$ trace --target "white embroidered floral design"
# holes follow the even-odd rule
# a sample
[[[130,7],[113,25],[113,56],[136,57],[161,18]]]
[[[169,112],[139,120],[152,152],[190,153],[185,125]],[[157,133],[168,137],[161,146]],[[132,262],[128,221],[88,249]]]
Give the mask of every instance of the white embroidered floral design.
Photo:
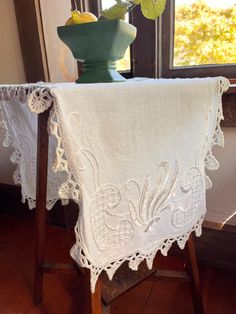
[[[80,167],[80,171],[87,170],[82,168],[86,166],[93,169],[92,175],[94,179],[88,194],[89,201],[85,208],[86,214],[90,215],[86,221],[82,214],[75,228],[76,236],[76,242],[70,253],[80,265],[91,269],[91,288],[94,293],[96,281],[100,273],[104,270],[111,279],[116,270],[123,262],[128,261],[129,267],[136,270],[141,261],[145,260],[151,269],[153,258],[159,249],[165,256],[173,242],[177,241],[178,245],[183,248],[191,232],[195,231],[198,236],[201,232],[201,225],[204,218],[204,211],[199,210],[194,219],[190,218],[200,205],[197,195],[197,182],[200,189],[202,183],[197,169],[201,169],[201,173],[204,174],[203,167],[204,160],[206,168],[215,169],[217,165],[211,154],[212,146],[223,144],[223,135],[220,129],[220,121],[222,117],[221,98],[222,92],[228,88],[228,81],[221,77],[216,84],[217,89],[214,107],[207,120],[207,129],[202,131],[208,132],[206,139],[206,144],[196,160],[191,166],[198,167],[189,169],[181,192],[180,171],[176,174],[179,179],[174,179],[175,169],[170,171],[169,176],[166,165],[161,167],[162,181],[166,188],[162,195],[160,190],[154,182],[152,176],[141,182],[133,180],[128,181],[129,176],[123,181],[128,183],[128,191],[136,186],[139,191],[139,198],[129,198],[131,211],[127,200],[127,207],[122,212],[118,206],[125,203],[124,186],[114,180],[118,186],[111,183],[100,184],[98,169],[94,157],[98,156],[85,149],[80,150],[77,156],[73,153],[73,157],[69,156],[67,151],[69,136],[65,134],[68,130],[60,129],[61,123],[65,117],[61,116],[60,108],[61,104],[57,103],[57,87],[53,88],[49,85],[29,85],[21,87],[17,86],[5,86],[0,88],[0,99],[10,100],[17,97],[20,102],[25,102],[26,98],[37,88],[39,89],[29,100],[29,106],[33,112],[41,113],[53,103],[55,112],[51,116],[50,124],[51,132],[57,140],[56,152],[57,156],[54,166],[55,171],[65,171],[68,177],[61,186],[60,197],[71,197],[77,202],[81,197],[81,192],[84,188],[84,182],[73,176],[74,168]],[[145,228],[151,223],[149,227],[154,227],[154,223],[158,221],[157,228],[162,221],[158,218],[162,213],[167,214],[169,225],[174,232],[164,233],[163,239],[157,234],[157,243],[153,237],[148,238],[152,243],[146,242],[150,247],[139,245],[139,240],[146,230],[145,236],[150,236],[149,229]],[[15,149],[12,159],[17,163],[21,162],[20,150],[15,148],[11,130],[8,131],[7,119],[3,116],[2,124],[6,129],[7,135],[5,139],[5,145],[14,145]],[[173,205],[177,197],[174,192],[183,193],[183,197],[180,201],[189,200],[193,195],[192,210],[186,205],[184,214],[180,205]],[[118,245],[126,245],[127,252],[116,256]],[[90,248],[87,236],[91,236],[91,240],[95,253]],[[91,231],[86,223],[93,220],[94,227]],[[95,246],[99,246],[100,254],[103,258],[97,261],[95,257],[100,255]],[[101,178],[102,180],[104,162],[101,166]],[[101,212],[97,210],[97,204],[101,204]],[[149,211],[145,214],[142,210],[145,206]],[[181,223],[187,223],[186,228],[181,228]],[[108,251],[112,244],[114,248],[113,252]],[[106,252],[112,253],[109,258],[106,258]],[[77,115],[78,125],[80,125],[80,117]],[[210,179],[202,188],[206,185],[210,186]],[[170,207],[166,207],[164,203],[170,203]],[[111,224],[113,216],[116,221]],[[99,239],[96,244],[93,238]],[[162,231],[166,231],[165,224]],[[77,103],[74,108],[77,112]],[[77,159],[82,161],[79,165]],[[21,183],[20,173],[18,178]],[[129,227],[132,223],[133,230]],[[88,233],[84,234],[85,228]],[[73,90],[78,87],[73,86]],[[135,238],[138,233],[139,238]],[[196,193],[192,192],[195,188]],[[182,214],[185,216],[183,220]]]
[[[94,294],[96,282],[98,278],[102,271],[106,272],[110,280],[112,280],[114,274],[117,269],[127,260],[129,267],[133,270],[137,270],[140,263],[145,260],[149,269],[153,268],[152,267],[154,258],[159,250],[160,250],[163,255],[166,256],[170,248],[175,241],[177,242],[178,246],[182,249],[184,248],[187,241],[191,232],[195,232],[196,236],[200,236],[202,232],[202,224],[204,217],[203,215],[191,229],[181,235],[170,238],[165,239],[154,249],[149,252],[136,251],[133,254],[117,260],[106,264],[101,267],[95,265],[90,262],[87,257],[88,253],[86,252],[84,244],[81,239],[80,234],[80,230],[78,230],[78,226],[75,227],[75,232],[77,236],[77,241],[74,245],[71,250],[71,255],[74,259],[78,261],[81,266],[85,267],[90,269],[91,273],[91,290]]]
[[[100,187],[94,194],[91,199],[91,224],[93,228],[94,238],[98,248],[102,251],[106,249],[118,247],[125,245],[132,238],[134,233],[132,223],[127,219],[125,219],[114,213],[114,209],[120,204],[121,197],[120,192],[116,186],[107,184]],[[107,220],[111,217],[116,218],[113,223]]]
[[[192,192],[191,193],[191,201],[187,209],[182,207],[178,208],[173,212],[172,217],[172,225],[177,228],[181,228],[189,224],[191,221],[195,216],[199,208],[200,202],[200,197],[202,193],[204,186],[202,176],[199,170],[195,167],[191,168],[183,175],[181,184],[181,188],[184,193]]]
[[[94,191],[90,197],[90,219],[95,242],[99,250],[103,251],[109,248],[114,248],[122,246],[132,239],[134,232],[132,223],[124,216],[120,214],[118,206],[121,200],[121,193],[117,187],[108,183],[108,184],[101,185],[100,180],[100,171],[98,162],[94,155],[88,149],[82,148],[79,143],[78,138],[74,138],[76,150],[78,170],[82,172],[89,167],[92,170],[93,186]],[[72,113],[69,119],[72,130],[73,129],[81,127],[82,123],[82,116],[78,113]]]
[[[126,185],[126,190],[129,191],[132,185],[138,189],[138,203],[130,199],[129,198],[128,202],[130,214],[134,223],[138,226],[146,226],[145,231],[148,231],[152,226],[158,222],[160,213],[167,208],[169,208],[168,201],[175,187],[177,177],[179,170],[179,165],[177,161],[176,161],[174,169],[171,175],[170,165],[168,161],[164,161],[159,165],[156,183],[154,184],[153,188],[150,188],[149,177],[146,178],[142,191],[141,191],[138,183],[134,180],[129,180]]]
[[[96,259],[92,258],[85,238],[83,238],[83,227],[84,229],[83,219],[80,220],[75,229],[77,241],[71,250],[71,254],[76,261],[82,266],[89,268],[91,271],[91,290],[94,292],[96,281],[100,273],[104,270],[111,279],[116,270],[124,261],[128,261],[129,265],[132,269],[137,269],[140,262],[146,259],[148,267],[152,267],[152,260],[159,249],[165,256],[175,240],[181,248],[183,248],[191,232],[194,231],[199,236],[201,233],[201,225],[204,218],[204,210],[199,210],[195,218],[191,220],[192,224],[188,224],[182,230],[179,226],[180,221],[177,210],[182,208],[173,206],[167,212],[172,226],[173,234],[167,234],[158,242],[153,242],[152,246],[149,251],[146,247],[141,247],[137,250],[132,248],[127,250],[127,254],[115,259],[110,259],[103,263],[99,263]],[[209,136],[207,140],[207,145],[204,149],[203,155],[201,152],[199,159],[196,155],[196,161],[193,165],[200,168],[203,175],[203,165],[207,152],[212,150],[212,146],[223,141],[222,133],[220,130],[220,121],[222,116],[221,111],[221,102],[220,98],[222,93],[226,88],[220,80],[218,86],[222,89],[216,102],[215,106],[219,112],[213,112],[213,118],[217,118],[217,121],[212,120],[212,125],[213,133],[213,137]],[[139,232],[145,229],[145,222],[148,222],[148,216],[143,216],[139,209],[138,204],[140,201],[144,203],[149,201],[148,194],[154,193],[154,185],[150,179],[145,188],[145,183],[137,185],[135,180],[129,180],[128,189],[136,187],[139,191],[140,199],[132,198],[128,199],[133,202],[133,204],[136,209],[136,213],[133,213],[133,218],[137,219],[135,223],[130,219],[135,231],[139,230]],[[79,189],[83,189],[83,182],[79,181],[72,176],[72,170],[65,159],[66,143],[62,143],[63,130],[58,131],[60,125],[55,125],[55,131],[58,143],[57,151],[59,156],[57,165],[59,170],[64,169],[68,175],[68,190],[79,197],[78,193]],[[108,184],[104,184],[105,190],[109,187],[114,187],[111,189],[114,196],[110,202],[110,207],[107,212],[117,213],[119,208],[118,204],[120,199],[119,193],[124,190],[118,190],[116,186]],[[191,199],[193,191],[190,186],[193,183],[186,181],[182,188],[183,199]],[[98,187],[88,196],[95,206],[95,202],[102,196],[103,192],[99,190],[100,185],[94,185]],[[99,234],[100,230],[100,226],[104,226],[107,222],[103,215],[99,215],[99,223],[95,222],[96,228],[96,233]],[[181,193],[180,189],[181,183],[180,173],[174,184],[178,193]],[[195,177],[196,181],[201,184],[197,171],[190,170],[189,176]],[[175,197],[173,187],[172,196],[168,196],[170,203],[173,202]],[[192,204],[197,210],[198,201],[196,196],[196,201]],[[87,159],[85,150],[79,154]],[[141,194],[146,195],[145,202],[141,200]],[[81,172],[84,165],[80,163]],[[193,212],[189,211],[190,219]],[[86,162],[91,165],[91,159]],[[113,231],[118,229],[113,225]],[[60,116],[60,112],[56,112],[56,115]],[[102,251],[103,257],[107,253]],[[108,195],[104,192],[108,201]],[[106,226],[108,232],[110,226]],[[173,227],[174,223],[178,227]],[[129,241],[127,246],[133,241]],[[102,229],[102,235],[105,231]],[[104,237],[99,238],[104,240]],[[99,192],[97,196],[94,195]],[[185,209],[187,211],[188,205]],[[150,209],[154,207],[150,206]],[[103,247],[100,243],[102,249]]]

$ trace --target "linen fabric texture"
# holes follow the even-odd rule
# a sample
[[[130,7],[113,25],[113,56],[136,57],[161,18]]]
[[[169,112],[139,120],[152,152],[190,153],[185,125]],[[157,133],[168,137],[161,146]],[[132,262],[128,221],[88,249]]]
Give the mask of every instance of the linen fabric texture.
[[[223,117],[221,99],[222,94],[229,86],[228,80],[222,77],[217,78],[189,79],[137,79],[129,80],[124,83],[107,83],[77,85],[73,83],[63,84],[33,84],[21,87],[13,86],[5,86],[1,88],[1,97],[3,121],[12,138],[18,139],[26,136],[34,145],[26,142],[13,145],[18,149],[21,145],[23,151],[18,156],[18,171],[22,188],[28,199],[35,199],[35,162],[36,158],[35,131],[36,117],[31,112],[40,113],[52,106],[48,126],[50,135],[48,204],[52,204],[58,198],[65,200],[72,199],[79,204],[80,212],[75,228],[76,242],[71,250],[71,255],[78,264],[91,270],[91,289],[93,293],[99,273],[105,270],[111,280],[117,268],[125,261],[128,261],[129,267],[136,271],[141,261],[146,260],[147,266],[151,268],[155,254],[160,250],[165,256],[174,241],[183,249],[191,231],[195,231],[198,237],[201,233],[201,226],[206,210],[206,188],[211,187],[211,180],[206,176],[205,169],[216,170],[219,165],[212,153],[212,146],[223,145],[223,134],[220,128],[220,121]],[[32,175],[29,180],[28,161],[30,149]],[[22,123],[12,122],[15,113]],[[14,89],[17,105],[11,94]],[[31,111],[27,111],[27,103]]]

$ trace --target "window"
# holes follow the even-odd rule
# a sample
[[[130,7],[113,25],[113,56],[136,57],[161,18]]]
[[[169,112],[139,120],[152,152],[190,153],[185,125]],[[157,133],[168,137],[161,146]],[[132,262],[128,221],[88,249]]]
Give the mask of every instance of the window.
[[[230,0],[226,1],[222,0],[215,1],[211,0],[170,0],[162,17],[162,35],[161,42],[162,48],[160,53],[162,53],[161,66],[161,76],[166,77],[180,77],[203,76],[223,75],[230,78],[235,77],[236,69],[236,37],[235,33],[236,25],[236,6],[234,0]]]
[[[168,0],[163,16],[155,21],[148,20],[144,18],[138,5],[128,17],[133,25],[137,27],[137,37],[131,48],[131,52],[126,52],[126,60],[124,65],[119,65],[120,70],[126,70],[124,76],[167,77],[173,77],[216,76],[221,75],[231,78],[236,78],[235,42],[236,38],[236,5],[235,0]],[[58,38],[55,31],[56,27],[63,24],[70,14],[70,0],[58,0],[56,6],[49,1],[35,0],[25,0],[23,5],[20,1],[14,0],[19,27],[23,57],[28,81],[50,80],[54,81],[67,80],[73,81],[73,77],[77,74],[76,64],[71,61],[71,57],[58,48]],[[215,10],[211,17],[211,22],[216,23],[220,19],[227,19],[226,31],[225,33],[228,38],[217,53],[214,45],[218,41],[223,39],[219,36],[223,29],[218,30],[211,27],[204,36],[201,31],[196,32],[193,26],[192,34],[187,38],[193,42],[186,44],[184,24],[188,23],[197,25],[197,20],[182,15],[180,7],[184,5],[198,5],[203,2],[210,4],[214,3],[216,7],[212,6],[211,10]],[[72,4],[76,1],[79,10],[92,12],[98,16],[102,6],[107,8],[116,0],[72,0]],[[204,38],[207,34],[211,40],[215,36],[216,41],[208,41],[204,47],[202,40],[197,43],[191,39],[193,35]],[[31,19],[24,18],[28,11],[32,12]],[[62,69],[55,65],[59,61],[64,64]],[[62,62],[58,56],[59,52],[64,56]],[[217,60],[219,54],[223,55],[223,59]],[[203,15],[200,7],[198,15]],[[54,14],[56,9],[61,14]],[[215,13],[220,9],[222,13]],[[205,24],[210,27],[210,22]],[[222,21],[218,27],[222,27]],[[233,28],[233,32],[227,30]],[[196,44],[195,48],[190,46]]]
[[[236,63],[236,37],[235,33],[236,29],[236,6],[234,6],[235,0],[220,0],[216,1],[208,0],[203,1],[193,0],[175,0],[174,39],[173,67],[184,66],[206,65],[211,64],[232,64]]]
[[[117,64],[117,70],[121,72],[130,72],[131,70],[131,55],[130,46],[126,51],[124,58],[118,61]],[[115,4],[116,4],[116,1],[114,0],[101,0],[101,3],[102,9],[105,9],[110,7]],[[128,23],[129,18],[128,14],[127,14],[125,19]]]
[[[223,75],[233,79],[236,75],[236,37],[235,33],[236,25],[236,7],[235,0],[167,0],[166,8],[164,13],[161,18],[156,21],[151,21],[144,18],[140,12],[139,7],[135,8],[130,17],[132,24],[136,26],[138,30],[137,37],[131,49],[131,56],[127,51],[125,61],[119,62],[119,70],[126,69],[132,71],[134,76],[162,77],[195,77]],[[91,2],[100,4],[104,8],[108,7],[116,2],[113,0],[96,0]],[[81,0],[82,3],[88,0]]]

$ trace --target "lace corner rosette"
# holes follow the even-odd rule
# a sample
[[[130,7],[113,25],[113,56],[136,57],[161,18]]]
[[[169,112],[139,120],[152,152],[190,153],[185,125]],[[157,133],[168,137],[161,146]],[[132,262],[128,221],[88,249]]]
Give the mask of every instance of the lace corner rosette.
[[[28,106],[31,112],[37,113],[37,114],[41,113],[45,111],[52,106],[54,99],[54,98],[50,91],[50,88],[41,86],[39,87],[38,87],[33,91],[29,94],[28,99]]]
[[[220,94],[221,95],[229,89],[230,85],[230,81],[226,78],[222,76],[218,77],[219,92]]]

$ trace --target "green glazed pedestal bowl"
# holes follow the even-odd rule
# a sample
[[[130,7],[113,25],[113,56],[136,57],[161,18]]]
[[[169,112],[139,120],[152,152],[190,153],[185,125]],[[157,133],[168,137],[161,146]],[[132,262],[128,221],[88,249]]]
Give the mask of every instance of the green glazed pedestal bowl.
[[[136,36],[136,28],[132,25],[127,23],[122,20],[102,20],[100,21],[82,24],[58,27],[57,30],[59,38],[70,48],[75,59],[83,62],[83,72],[76,81],[76,83],[86,83],[109,82],[120,82],[126,79],[116,71],[116,61],[123,58],[126,50],[128,47],[134,40]]]

